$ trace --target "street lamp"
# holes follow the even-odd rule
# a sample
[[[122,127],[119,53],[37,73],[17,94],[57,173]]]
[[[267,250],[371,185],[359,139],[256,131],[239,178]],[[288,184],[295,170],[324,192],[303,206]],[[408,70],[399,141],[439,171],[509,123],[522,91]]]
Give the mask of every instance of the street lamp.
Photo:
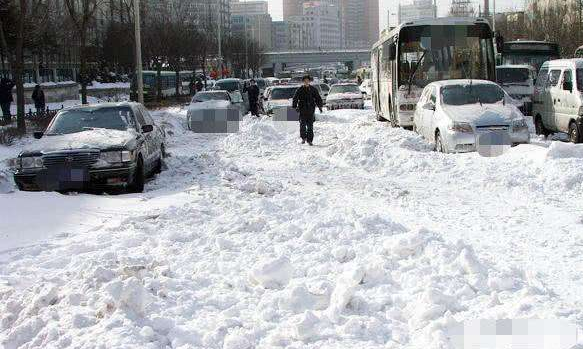
[[[141,34],[140,11],[140,0],[134,0],[135,34],[135,40],[136,78],[137,88],[138,102],[144,104],[143,78],[141,47]]]

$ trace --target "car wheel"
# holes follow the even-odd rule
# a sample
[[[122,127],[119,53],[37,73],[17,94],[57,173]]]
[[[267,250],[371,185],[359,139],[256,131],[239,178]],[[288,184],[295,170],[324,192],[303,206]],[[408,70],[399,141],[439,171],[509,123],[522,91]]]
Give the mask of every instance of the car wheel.
[[[156,174],[158,174],[162,172],[163,164],[165,156],[165,150],[164,145],[161,145],[160,152],[160,156],[155,165],[153,173]]]
[[[435,151],[443,153],[447,153],[446,152],[442,139],[442,138],[439,131],[436,131],[435,138]]]
[[[376,113],[376,117],[377,121],[382,122],[386,122],[387,120],[383,117],[382,116],[380,113]]]
[[[535,133],[538,135],[542,135],[547,138],[550,133],[546,128],[543,123],[542,118],[539,114],[535,118]]]
[[[569,141],[573,143],[581,143],[582,141],[581,133],[577,124],[575,121],[572,121],[569,126]]]
[[[392,114],[390,117],[390,123],[391,127],[396,128],[400,126],[397,123],[396,119]]]
[[[145,171],[142,159],[140,158],[139,157],[138,161],[133,178],[133,179],[132,183],[128,186],[128,191],[132,193],[142,193],[144,189],[145,177]]]

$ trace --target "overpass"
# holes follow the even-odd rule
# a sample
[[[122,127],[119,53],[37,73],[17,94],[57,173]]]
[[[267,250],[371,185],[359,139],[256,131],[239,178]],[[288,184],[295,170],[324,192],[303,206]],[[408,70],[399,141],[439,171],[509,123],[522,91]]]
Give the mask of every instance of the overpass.
[[[370,64],[370,50],[364,49],[336,49],[334,50],[313,50],[286,52],[265,52],[266,60],[262,68],[264,70],[273,70],[273,75],[286,69],[287,65],[296,64],[318,65],[328,63],[335,63],[339,62],[346,63],[351,63],[355,70],[365,62]]]

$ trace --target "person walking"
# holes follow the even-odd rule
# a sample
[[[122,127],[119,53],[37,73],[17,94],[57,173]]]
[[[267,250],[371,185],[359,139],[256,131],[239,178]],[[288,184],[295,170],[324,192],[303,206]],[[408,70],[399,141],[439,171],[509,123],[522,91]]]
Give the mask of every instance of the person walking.
[[[10,80],[6,78],[2,78],[0,81],[0,106],[2,110],[4,123],[6,124],[10,124],[12,120],[11,117],[11,103],[13,102],[12,89],[14,87],[14,83]]]
[[[311,147],[313,144],[314,134],[313,129],[313,125],[315,121],[315,110],[317,106],[321,114],[322,112],[323,102],[317,89],[310,84],[312,80],[310,76],[308,74],[302,78],[303,84],[296,92],[293,99],[293,108],[297,110],[300,115],[300,136],[303,144],[307,142]]]
[[[44,92],[41,88],[40,85],[37,84],[34,88],[32,95],[32,99],[34,103],[36,111],[37,111],[37,116],[43,116],[44,114],[46,104],[45,103],[45,97]]]
[[[260,90],[256,83],[255,79],[251,79],[250,82],[249,86],[247,87],[247,91],[249,103],[250,111],[251,112],[253,116],[259,117],[259,113],[258,109],[259,105],[259,98]]]
[[[196,92],[199,92],[203,90],[204,86],[204,85],[200,78],[198,78],[196,82]]]

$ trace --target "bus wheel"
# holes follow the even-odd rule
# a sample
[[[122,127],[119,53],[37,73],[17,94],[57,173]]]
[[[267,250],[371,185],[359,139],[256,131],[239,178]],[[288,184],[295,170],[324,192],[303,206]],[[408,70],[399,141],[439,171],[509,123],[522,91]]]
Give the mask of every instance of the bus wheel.
[[[400,126],[397,123],[396,119],[392,114],[390,120],[391,127],[396,128]]]
[[[569,141],[573,143],[581,143],[582,141],[580,131],[578,126],[576,122],[572,120],[569,126]]]

